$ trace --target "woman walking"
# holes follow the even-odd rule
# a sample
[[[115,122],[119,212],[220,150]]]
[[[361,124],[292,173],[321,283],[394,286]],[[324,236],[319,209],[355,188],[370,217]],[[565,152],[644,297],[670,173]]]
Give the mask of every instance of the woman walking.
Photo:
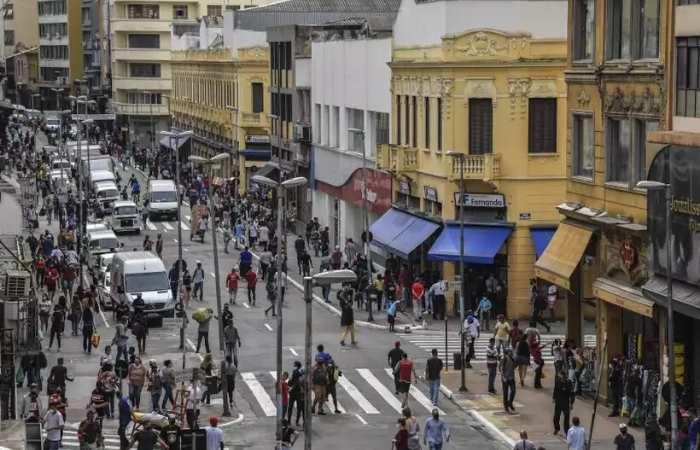
[[[530,354],[531,356],[530,346],[528,342],[528,335],[524,334],[520,340],[517,347],[516,354],[516,361],[518,368],[518,374],[521,386],[524,386],[524,380],[527,372],[527,368],[530,364]]]
[[[93,303],[91,298],[87,296],[87,300],[82,311],[82,322],[83,326],[82,330],[83,336],[83,347],[85,352],[91,355],[92,347],[92,337],[95,330],[94,322],[93,309]]]
[[[146,369],[142,364],[140,357],[135,357],[133,363],[129,365],[128,372],[128,378],[127,378],[129,389],[129,398],[135,410],[139,410],[140,406],[140,400],[141,392],[146,381],[147,374]]]

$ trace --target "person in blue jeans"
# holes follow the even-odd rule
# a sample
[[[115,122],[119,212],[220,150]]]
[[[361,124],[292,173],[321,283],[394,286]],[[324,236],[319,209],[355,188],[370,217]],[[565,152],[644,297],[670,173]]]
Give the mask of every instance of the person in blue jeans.
[[[486,349],[486,361],[488,373],[488,393],[495,395],[496,393],[494,384],[497,372],[499,358],[500,356],[499,351],[495,345],[495,338],[489,338],[489,343]]]
[[[444,367],[443,362],[438,356],[438,350],[434,348],[430,351],[432,356],[427,360],[425,371],[425,375],[429,388],[429,397],[433,405],[437,407],[440,390],[441,379],[440,374]]]

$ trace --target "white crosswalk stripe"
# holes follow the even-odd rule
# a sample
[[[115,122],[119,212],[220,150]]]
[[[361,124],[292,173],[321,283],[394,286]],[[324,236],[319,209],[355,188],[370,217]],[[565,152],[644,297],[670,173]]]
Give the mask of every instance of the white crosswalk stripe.
[[[63,436],[63,448],[68,449],[79,449],[80,447],[77,430],[65,429]],[[120,441],[119,436],[115,433],[111,433],[103,431],[105,450],[120,450]],[[46,438],[46,432],[44,432],[44,438]]]
[[[182,230],[187,231],[191,230],[190,229],[184,222],[180,222],[180,226]]]
[[[148,219],[147,218],[146,224],[147,228],[152,231],[158,230],[155,224]]]
[[[169,231],[174,230],[173,226],[171,225],[167,222],[163,222],[162,224],[165,228],[165,229]]]
[[[397,337],[419,347],[428,353],[433,349],[437,349],[439,358],[445,359],[445,339],[444,335],[435,334],[427,335],[397,333]],[[485,363],[486,351],[489,339],[494,335],[489,332],[482,332],[481,336],[475,343],[475,359],[470,362],[474,363]],[[450,362],[452,361],[454,353],[460,353],[461,349],[461,345],[460,336],[455,333],[448,334],[447,353]],[[566,336],[560,335],[555,335],[541,334],[541,342],[548,346],[556,339],[564,340]],[[596,347],[596,335],[586,335],[584,338],[584,347]],[[543,359],[549,363],[553,362],[553,357],[548,347],[543,348]]]
[[[343,414],[367,414],[371,415],[401,413],[402,408],[400,395],[394,394],[393,376],[390,369],[379,369],[373,370],[362,368],[343,370],[337,384],[338,410]],[[245,372],[240,374],[246,388],[238,389],[239,394],[243,396],[253,409],[255,414],[262,412],[261,416],[270,417],[276,416],[276,371],[267,372]],[[430,412],[434,407],[424,391],[426,385],[420,384],[411,387],[409,394],[412,399],[411,404],[415,404],[417,408]],[[328,399],[327,406],[333,411],[332,397]],[[446,415],[445,411],[440,409],[440,415]]]

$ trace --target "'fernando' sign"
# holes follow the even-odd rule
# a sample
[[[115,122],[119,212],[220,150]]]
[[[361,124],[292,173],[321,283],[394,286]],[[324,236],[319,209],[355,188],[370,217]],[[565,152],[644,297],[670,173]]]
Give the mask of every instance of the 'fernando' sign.
[[[455,193],[454,196],[456,206],[461,206],[475,208],[495,208],[500,209],[506,207],[505,200],[503,194],[491,194],[469,193],[464,193],[460,195],[460,193]]]

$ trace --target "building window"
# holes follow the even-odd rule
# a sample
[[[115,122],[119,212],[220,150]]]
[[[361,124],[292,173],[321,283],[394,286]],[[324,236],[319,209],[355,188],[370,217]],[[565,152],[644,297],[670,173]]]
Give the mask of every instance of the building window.
[[[161,64],[137,63],[130,63],[130,77],[141,78],[160,78],[161,74]]]
[[[132,104],[147,104],[145,105],[154,104],[162,104],[162,94],[158,93],[147,94],[142,92],[128,92],[127,97],[127,103]]]
[[[376,124],[375,143],[378,145],[386,144],[390,143],[390,114],[386,113],[375,113],[376,119]]]
[[[418,145],[417,138],[417,109],[418,97],[414,96],[412,98],[412,146],[415,147]]]
[[[557,98],[531,98],[529,101],[529,153],[556,153],[557,149]]]
[[[404,130],[404,144],[409,145],[410,143],[410,97],[405,95],[404,101],[405,115],[404,119],[405,123]]]
[[[606,181],[628,185],[630,181],[630,152],[631,148],[630,121],[627,119],[617,119],[609,118],[607,121],[607,128],[606,135],[607,139],[606,150]]]
[[[173,15],[173,20],[187,20],[188,18],[188,9],[187,5],[175,5],[172,7]]]
[[[348,128],[355,128],[363,131],[365,130],[364,123],[364,111],[359,109],[347,108],[345,109],[348,123]],[[348,131],[348,150],[357,153],[363,153],[363,137],[360,133]]]
[[[595,138],[594,121],[592,116],[577,114],[573,116],[572,127],[572,175],[575,177],[581,177],[593,180],[594,170]]]
[[[608,4],[608,21],[606,33],[608,37],[607,59],[612,60],[627,59],[631,59],[631,22],[632,4],[633,0],[609,0]]]
[[[241,9],[240,5],[226,5],[226,10],[228,10],[237,11]]]
[[[6,30],[4,34],[4,39],[5,45],[14,45],[15,41],[14,30]]]
[[[657,59],[659,54],[660,0],[612,0],[608,2],[608,19],[606,32],[608,36],[607,49],[607,59],[616,60]]]
[[[572,42],[572,54],[574,60],[592,60],[594,51],[595,27],[595,0],[574,0],[573,4],[574,10],[573,9],[574,30]]]
[[[397,126],[396,128],[397,132],[396,136],[398,137],[396,141],[398,145],[402,144],[402,117],[401,100],[401,96],[397,94],[396,99],[396,114],[397,120],[396,122]]]
[[[638,12],[638,23],[641,25],[636,33],[637,41],[636,57],[644,59],[657,59],[659,56],[660,4],[660,0],[640,0],[641,7]]]
[[[476,155],[489,154],[493,152],[493,103],[491,98],[471,98],[469,101],[469,154]]]
[[[443,144],[443,99],[438,97],[437,106],[437,150],[442,152]]]
[[[652,121],[634,120],[635,136],[633,162],[634,171],[633,186],[636,186],[636,183],[640,181],[646,180],[647,175],[646,158],[646,151],[647,133],[659,130],[659,121]]]
[[[159,19],[159,5],[153,5],[149,4],[141,5],[137,4],[127,5],[128,17],[130,19]]]
[[[160,49],[160,35],[156,34],[129,34],[128,37],[129,48],[138,49]]]
[[[700,117],[700,37],[685,37],[676,39],[677,51],[676,66],[676,115],[686,117]]]
[[[425,97],[424,100],[424,148],[430,148],[430,119],[431,121],[430,112],[430,108],[431,104],[430,101],[430,97]]]
[[[262,113],[264,110],[264,92],[262,83],[251,83],[252,93],[252,113]]]
[[[678,0],[678,5],[685,5],[700,4],[700,0]]]
[[[207,15],[212,16],[221,16],[222,14],[222,6],[220,5],[208,5],[207,8]]]

